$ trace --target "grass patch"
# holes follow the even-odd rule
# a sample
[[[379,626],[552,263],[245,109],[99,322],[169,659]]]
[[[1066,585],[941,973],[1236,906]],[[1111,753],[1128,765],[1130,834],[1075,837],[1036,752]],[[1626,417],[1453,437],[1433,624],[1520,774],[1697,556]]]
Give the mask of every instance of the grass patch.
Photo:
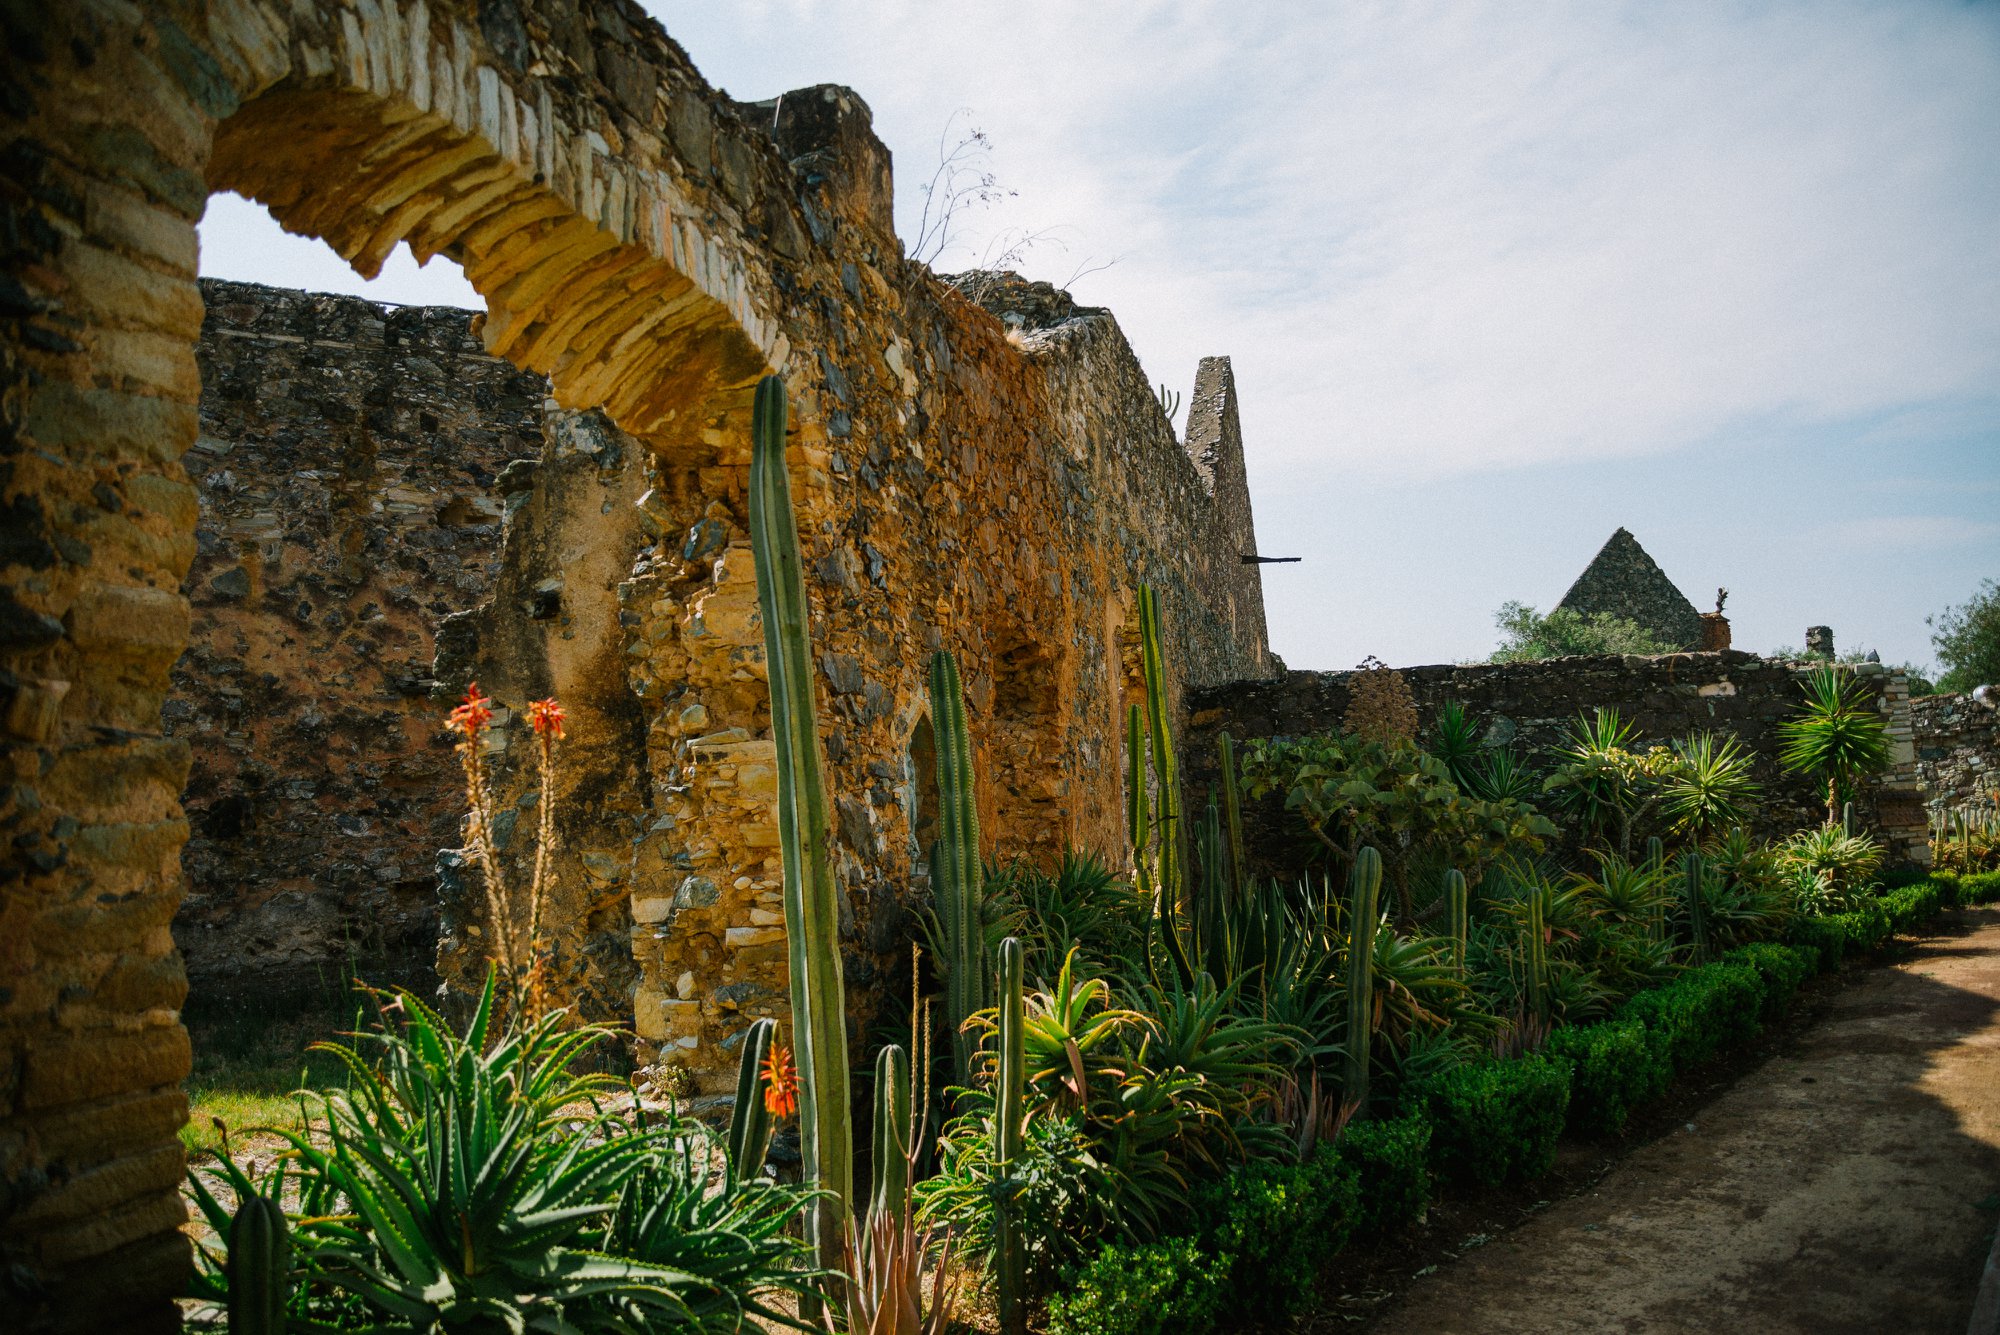
[[[343,976],[310,991],[281,998],[254,996],[191,998],[182,1016],[192,1039],[193,1063],[186,1085],[191,1117],[179,1134],[190,1153],[219,1150],[222,1138],[214,1122],[220,1118],[234,1135],[262,1126],[298,1129],[303,1123],[297,1090],[337,1088],[345,1082],[345,1069],[331,1056],[307,1051],[311,1044],[352,1032],[367,998]]]

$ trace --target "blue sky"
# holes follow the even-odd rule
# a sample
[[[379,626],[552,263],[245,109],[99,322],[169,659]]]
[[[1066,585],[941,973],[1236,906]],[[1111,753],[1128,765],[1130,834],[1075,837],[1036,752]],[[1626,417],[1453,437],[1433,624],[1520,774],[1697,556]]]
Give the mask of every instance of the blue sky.
[[[949,4],[864,0],[646,0],[710,81],[747,100],[822,81],[860,90],[897,162],[899,224],[911,236],[943,134],[974,124],[991,137],[990,168],[1012,195],[971,214],[940,268],[962,268],[1034,232],[1024,271],[1071,286],[1078,300],[1112,307],[1153,378],[1185,390],[1201,355],[1229,353],[1237,373],[1261,547],[1306,561],[1264,571],[1273,645],[1293,667],[1347,667],[1370,653],[1400,665],[1480,657],[1493,645],[1492,612],[1507,598],[1549,607],[1615,527],[1628,526],[1699,607],[1724,584],[1740,648],[1798,644],[1808,623],[1897,661],[1932,657],[1923,619],[2000,573],[2000,11],[1995,3],[1421,4]],[[405,254],[365,285],[321,245],[282,236],[257,208],[222,196],[204,223],[204,272],[407,301],[470,302],[472,293],[444,260],[418,271]]]

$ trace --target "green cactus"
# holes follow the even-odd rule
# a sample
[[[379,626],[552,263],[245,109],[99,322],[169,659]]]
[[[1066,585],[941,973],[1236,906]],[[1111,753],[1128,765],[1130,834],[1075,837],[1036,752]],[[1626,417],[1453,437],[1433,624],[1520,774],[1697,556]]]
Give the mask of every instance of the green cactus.
[[[939,802],[939,837],[931,852],[932,883],[940,939],[937,943],[945,983],[944,1016],[954,1043],[955,1068],[961,1085],[971,1081],[974,1046],[962,1027],[971,1015],[991,1005],[991,989],[985,961],[982,863],[972,755],[961,680],[954,656],[941,650],[932,656],[929,668],[929,688]]]
[[[1145,842],[1135,840],[1135,860],[1141,868],[1141,893],[1156,897],[1160,931],[1171,962],[1184,987],[1192,985],[1193,971],[1181,937],[1179,915],[1186,898],[1186,831],[1181,817],[1179,777],[1171,735],[1162,632],[1156,591],[1147,585],[1138,589],[1142,672],[1145,684],[1145,729],[1150,751],[1154,790],[1144,818],[1130,821],[1133,832],[1147,835]],[[1134,769],[1134,806],[1147,803],[1143,770]],[[1148,879],[1148,855],[1153,859]]]
[[[1378,900],[1381,877],[1381,858],[1376,848],[1365,846],[1357,852],[1349,878],[1350,898],[1350,933],[1346,981],[1346,1056],[1343,1080],[1343,1099],[1354,1106],[1354,1118],[1366,1116],[1372,1044],[1374,1003],[1373,994],[1374,938],[1379,919]]]
[[[1238,897],[1245,893],[1249,883],[1241,814],[1240,787],[1237,772],[1233,739],[1225,729],[1218,737],[1218,755],[1222,789],[1223,811],[1228,841],[1228,868],[1232,890]]]
[[[1665,852],[1663,840],[1658,836],[1650,836],[1647,842],[1647,864],[1655,879],[1661,875],[1665,867]],[[1651,935],[1655,941],[1665,940],[1667,932],[1665,900],[1656,896],[1651,915]]]
[[[910,1061],[904,1048],[893,1044],[883,1047],[876,1064],[873,1152],[873,1182],[870,1200],[871,1217],[899,1221],[905,1216],[909,1202],[912,1110]]]
[[[1542,886],[1534,886],[1526,896],[1526,953],[1525,966],[1528,1006],[1531,1014],[1542,1020],[1548,1019],[1548,968],[1546,948],[1546,893]]]
[[[1843,835],[1852,837],[1854,831],[1853,827],[1854,805],[1852,801],[1843,802],[1842,809],[1841,822]]]
[[[1684,857],[1684,889],[1694,959],[1698,962],[1705,960],[1709,953],[1709,938],[1706,903],[1703,888],[1705,873],[1705,862],[1700,852],[1690,851]]]
[[[757,1019],[744,1034],[739,1064],[739,1074],[728,1134],[728,1169],[732,1183],[756,1178],[763,1169],[773,1131],[773,1118],[765,1102],[765,1066],[778,1028],[775,1019]]]
[[[998,1025],[998,1058],[994,1099],[996,1171],[1005,1180],[1021,1154],[1025,1127],[1024,950],[1019,939],[1009,936],[999,946]],[[1003,1199],[998,1210],[996,1272],[1000,1327],[1003,1335],[1023,1335],[1026,1329],[1025,1258],[1021,1226],[1011,1202]]]
[[[1470,899],[1468,883],[1463,873],[1455,868],[1446,871],[1445,890],[1448,908],[1449,926],[1453,964],[1462,973],[1466,970],[1469,935],[1469,919]]]
[[[829,847],[829,810],[821,772],[808,618],[801,557],[785,459],[785,390],[781,378],[767,375],[757,386],[753,411],[749,519],[765,645],[778,776],[778,805],[794,1031],[801,1085],[800,1116],[802,1160],[806,1179],[828,1194],[813,1202],[811,1232],[821,1264],[832,1271],[843,1265],[846,1224],[852,1201],[852,1142],[844,988],[839,940],[838,896]]]
[[[240,1202],[230,1223],[225,1264],[228,1293],[229,1330],[244,1335],[281,1335],[286,1328],[290,1283],[290,1240],[285,1218],[278,1203],[262,1195],[248,1194]]]

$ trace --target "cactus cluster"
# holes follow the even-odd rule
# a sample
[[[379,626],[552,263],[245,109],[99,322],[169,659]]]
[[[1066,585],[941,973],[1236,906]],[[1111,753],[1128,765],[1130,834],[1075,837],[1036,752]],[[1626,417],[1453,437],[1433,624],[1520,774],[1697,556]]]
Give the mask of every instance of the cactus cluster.
[[[785,456],[786,406],[783,380],[768,375],[757,386],[753,407],[749,519],[766,653],[778,776],[778,811],[784,874],[784,912],[788,941],[794,1035],[801,1081],[800,1122],[802,1155],[806,1176],[828,1194],[814,1203],[811,1233],[822,1264],[832,1270],[842,1265],[852,1193],[852,1142],[844,988],[838,936],[838,900],[829,847],[829,809],[822,777],[802,564]]]

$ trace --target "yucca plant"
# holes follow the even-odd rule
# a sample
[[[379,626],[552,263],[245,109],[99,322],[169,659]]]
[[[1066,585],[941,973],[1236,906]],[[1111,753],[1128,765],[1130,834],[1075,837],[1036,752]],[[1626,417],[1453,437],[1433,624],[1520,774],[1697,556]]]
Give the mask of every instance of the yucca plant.
[[[1826,783],[1826,825],[1838,826],[1842,794],[1852,792],[1860,780],[1890,766],[1890,749],[1886,723],[1874,706],[1869,692],[1853,674],[1831,666],[1810,671],[1802,683],[1806,701],[1795,716],[1779,724],[1780,762],[1786,769],[1821,779]]]
[[[1762,788],[1751,776],[1752,757],[1736,736],[1702,732],[1675,741],[1673,748],[1677,762],[1663,777],[1660,799],[1661,812],[1672,822],[1673,830],[1699,840],[1747,820]]]

